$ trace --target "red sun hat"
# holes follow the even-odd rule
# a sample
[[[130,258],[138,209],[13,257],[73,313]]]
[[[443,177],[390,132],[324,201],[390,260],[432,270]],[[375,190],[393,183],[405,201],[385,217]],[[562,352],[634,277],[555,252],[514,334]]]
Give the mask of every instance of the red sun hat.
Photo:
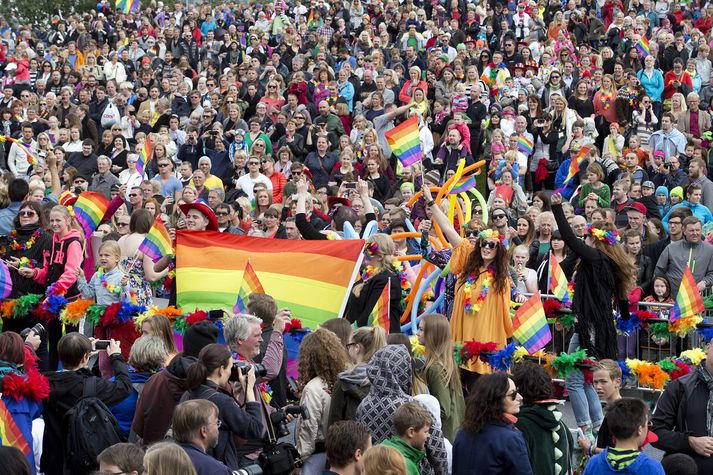
[[[218,224],[216,216],[212,209],[206,204],[202,202],[198,201],[193,203],[184,203],[179,206],[181,210],[186,215],[191,209],[195,209],[202,213],[208,220],[208,224],[206,229],[212,231],[218,231]]]

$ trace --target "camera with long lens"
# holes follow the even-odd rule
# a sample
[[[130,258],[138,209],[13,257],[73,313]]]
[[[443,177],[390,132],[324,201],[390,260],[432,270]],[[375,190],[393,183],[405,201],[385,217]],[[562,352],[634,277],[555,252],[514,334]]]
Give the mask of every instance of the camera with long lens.
[[[299,405],[294,406],[289,406],[274,412],[270,416],[271,422],[274,429],[276,438],[280,438],[288,436],[290,433],[287,427],[286,421],[287,415],[302,416],[303,419],[310,419],[309,411],[307,407]]]
[[[46,338],[46,329],[41,323],[37,323],[33,327],[24,329],[19,333],[23,340],[25,340],[31,331],[40,337],[40,339],[44,341]]]
[[[245,376],[249,371],[251,367],[255,368],[255,373],[256,379],[262,378],[266,377],[267,373],[266,367],[262,364],[256,363],[252,363],[245,361],[235,361],[231,369],[231,374],[229,380],[234,382],[239,381],[240,372]]]

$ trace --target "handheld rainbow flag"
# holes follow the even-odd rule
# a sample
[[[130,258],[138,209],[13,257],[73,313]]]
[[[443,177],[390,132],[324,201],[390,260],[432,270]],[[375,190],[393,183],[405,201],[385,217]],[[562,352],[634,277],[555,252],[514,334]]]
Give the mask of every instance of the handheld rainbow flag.
[[[0,260],[0,290],[2,299],[7,299],[12,292],[13,285],[11,275],[8,267],[4,260]]]
[[[650,50],[649,43],[648,39],[644,36],[636,43],[635,47],[642,57],[644,58],[649,55],[650,55]]]
[[[572,157],[569,167],[568,173],[561,187],[556,190],[555,189],[555,193],[560,193],[580,170],[580,166],[582,162],[586,157],[590,151],[590,147],[584,146],[580,150],[577,155]]]
[[[4,402],[0,398],[0,437],[2,446],[10,447],[14,447],[21,451],[27,458],[30,452],[30,447]]]
[[[243,274],[243,278],[239,290],[236,302],[233,309],[234,313],[247,313],[247,304],[248,298],[251,293],[265,293],[264,289],[253,268],[249,260],[248,259]]]
[[[524,135],[520,135],[518,138],[517,145],[518,150],[527,155],[532,154],[534,149],[534,145],[532,141],[528,137]]]
[[[569,294],[568,282],[564,273],[556,258],[550,252],[549,261],[549,271],[548,290],[559,300],[564,304],[567,304],[571,302],[571,297]]]
[[[476,186],[476,180],[474,175],[471,175],[467,177],[462,177],[451,189],[448,194],[450,195],[457,194],[468,191]]]
[[[301,319],[305,327],[317,328],[320,323],[343,314],[351,287],[356,278],[363,255],[364,240],[293,241],[283,240],[277,248],[274,240],[206,231],[202,232],[178,231],[176,247],[176,277],[178,306],[189,308],[212,308],[231,307],[235,304],[240,282],[248,260],[265,289],[276,299],[279,308],[288,307],[294,316]]]
[[[540,350],[551,341],[552,336],[546,317],[542,303],[540,293],[536,292],[517,310],[513,322],[513,335],[528,352],[532,354]]]
[[[81,193],[72,208],[75,218],[82,227],[87,238],[94,232],[101,222],[108,209],[109,203],[107,199],[100,193],[87,191]]]
[[[673,308],[670,317],[670,321],[675,321],[681,318],[692,316],[704,312],[705,308],[701,295],[696,283],[690,267],[686,265]]]
[[[41,169],[44,169],[44,164],[33,154],[31,149],[26,145],[19,140],[9,136],[0,135],[0,142],[4,142],[8,141],[14,144],[22,150],[26,155],[27,162],[34,167]]]
[[[421,160],[422,156],[421,144],[418,125],[418,115],[413,115],[394,128],[386,132],[385,136],[393,151],[405,168]]]
[[[390,281],[388,279],[368,318],[368,326],[382,328],[388,335],[390,327],[390,320],[389,316],[390,310]]]
[[[149,232],[139,246],[138,250],[150,257],[153,262],[156,262],[164,256],[173,254],[172,240],[168,231],[160,217],[157,216]]]
[[[140,0],[116,0],[115,5],[115,9],[121,11],[126,14],[139,11],[141,7],[140,4]]]
[[[147,136],[136,163],[136,168],[139,172],[139,174],[143,175],[145,168],[149,164],[153,157],[153,145],[148,135]]]

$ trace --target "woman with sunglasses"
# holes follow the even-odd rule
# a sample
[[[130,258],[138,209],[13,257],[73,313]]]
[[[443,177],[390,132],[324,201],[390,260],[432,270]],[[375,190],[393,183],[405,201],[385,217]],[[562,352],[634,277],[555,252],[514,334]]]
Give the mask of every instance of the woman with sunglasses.
[[[522,475],[532,475],[532,470],[524,437],[521,432],[514,427],[523,399],[519,393],[511,376],[505,373],[498,372],[482,376],[473,385],[471,394],[466,401],[465,414],[462,426],[453,443],[453,474],[480,473],[498,474],[515,473]],[[475,462],[480,469],[476,471],[472,470]],[[473,459],[477,453],[477,462]]]
[[[452,274],[459,275],[451,318],[451,327],[454,341],[463,342],[472,340],[496,343],[500,347],[504,346],[512,335],[512,321],[509,314],[511,287],[508,271],[507,240],[503,234],[494,229],[486,229],[480,233],[475,244],[461,237],[445,214],[435,202],[428,186],[423,186],[423,193],[426,204],[433,212],[433,218],[440,227],[449,242],[453,247],[453,252],[450,262]],[[479,361],[469,361],[462,366],[464,373],[464,382],[467,386],[477,377],[474,373],[484,374],[490,372],[489,367]]]

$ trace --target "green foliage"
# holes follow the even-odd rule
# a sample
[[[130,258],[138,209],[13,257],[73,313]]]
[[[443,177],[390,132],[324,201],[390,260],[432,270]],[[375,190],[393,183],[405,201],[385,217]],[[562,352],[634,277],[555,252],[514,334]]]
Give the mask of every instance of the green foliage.
[[[44,24],[47,28],[49,24],[48,20],[55,14],[55,8],[59,8],[65,18],[74,13],[82,14],[96,8],[98,1],[94,0],[8,0],[4,1],[0,1],[0,15],[7,19],[12,25],[21,24],[26,24],[30,22],[36,25]]]

